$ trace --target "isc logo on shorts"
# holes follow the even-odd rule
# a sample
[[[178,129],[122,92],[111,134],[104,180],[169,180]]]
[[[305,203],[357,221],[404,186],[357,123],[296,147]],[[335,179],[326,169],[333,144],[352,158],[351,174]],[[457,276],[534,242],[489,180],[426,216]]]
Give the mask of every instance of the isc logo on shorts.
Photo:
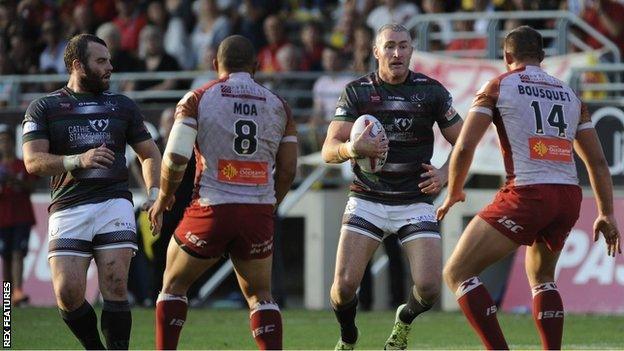
[[[518,233],[525,228],[521,226],[516,224],[513,220],[507,218],[507,216],[503,216],[503,217],[497,220],[497,222],[501,224],[507,228],[512,232],[517,234]]]
[[[200,239],[189,231],[185,234],[185,238],[191,243],[198,247],[203,247],[207,245],[207,242],[204,240]]]

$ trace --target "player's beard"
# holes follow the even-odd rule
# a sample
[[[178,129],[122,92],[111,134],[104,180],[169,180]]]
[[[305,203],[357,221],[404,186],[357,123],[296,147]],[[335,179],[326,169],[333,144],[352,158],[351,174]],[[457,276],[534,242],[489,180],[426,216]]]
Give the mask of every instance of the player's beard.
[[[109,89],[109,82],[105,81],[102,77],[92,70],[87,66],[85,66],[85,76],[79,78],[80,84],[82,88],[94,94],[99,94]]]

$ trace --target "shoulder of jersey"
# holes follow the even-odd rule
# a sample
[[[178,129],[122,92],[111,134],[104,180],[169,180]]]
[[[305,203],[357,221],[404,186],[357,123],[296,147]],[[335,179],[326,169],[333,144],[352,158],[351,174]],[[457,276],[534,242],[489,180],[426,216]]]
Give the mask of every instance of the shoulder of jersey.
[[[422,73],[416,72],[411,72],[410,77],[408,81],[411,85],[422,85],[420,84],[431,85],[442,86],[442,84],[438,81]]]
[[[375,80],[375,73],[369,73],[349,82],[346,86],[347,87],[355,87],[372,86],[377,85],[376,81]]]

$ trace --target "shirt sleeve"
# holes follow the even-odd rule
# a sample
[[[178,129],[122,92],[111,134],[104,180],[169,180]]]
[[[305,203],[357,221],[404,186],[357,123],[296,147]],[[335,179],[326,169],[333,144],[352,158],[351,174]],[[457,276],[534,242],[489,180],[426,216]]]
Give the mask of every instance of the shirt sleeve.
[[[477,112],[485,114],[491,117],[493,114],[496,107],[500,89],[500,82],[497,78],[486,83],[479,89],[474,98],[469,112]]]
[[[443,87],[441,87],[440,107],[435,117],[437,123],[441,130],[449,127],[461,121],[461,117],[453,107],[453,102],[452,95]]]
[[[151,139],[151,135],[145,126],[144,122],[144,118],[140,110],[136,104],[132,100],[128,98],[130,106],[130,120],[128,124],[127,133],[127,144],[135,144],[146,140]]]
[[[46,105],[44,99],[39,99],[32,102],[27,109],[22,125],[22,129],[23,143],[39,139],[44,139],[49,140],[49,135],[48,122],[46,116]]]
[[[354,122],[359,115],[356,103],[357,101],[357,97],[353,89],[350,85],[347,85],[338,100],[334,117],[334,121],[343,121]]]

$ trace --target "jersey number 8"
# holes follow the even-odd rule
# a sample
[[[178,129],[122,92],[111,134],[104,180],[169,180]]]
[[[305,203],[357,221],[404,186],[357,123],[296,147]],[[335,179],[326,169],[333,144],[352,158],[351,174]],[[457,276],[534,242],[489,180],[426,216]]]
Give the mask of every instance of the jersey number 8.
[[[251,120],[240,119],[235,122],[235,137],[233,143],[233,147],[236,153],[240,155],[250,155],[254,154],[257,150],[257,126],[255,122]]]

